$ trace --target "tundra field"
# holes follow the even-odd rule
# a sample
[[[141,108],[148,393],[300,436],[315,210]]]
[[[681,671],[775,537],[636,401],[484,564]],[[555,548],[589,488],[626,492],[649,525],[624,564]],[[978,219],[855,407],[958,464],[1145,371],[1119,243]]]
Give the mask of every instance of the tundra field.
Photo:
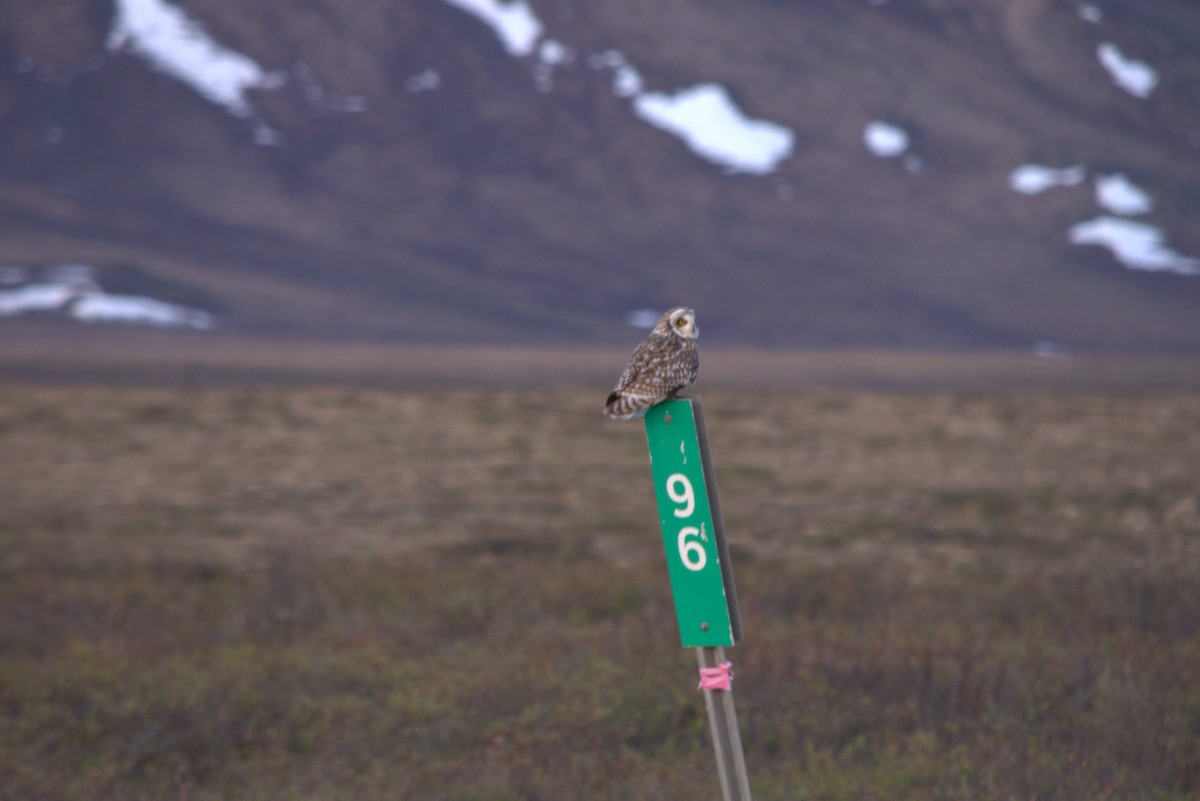
[[[0,390],[0,799],[40,799],[687,799],[720,795],[693,652],[679,648],[641,422],[610,423],[598,413],[608,383],[572,389],[253,386],[157,387],[9,383]],[[733,650],[736,702],[756,799],[1156,799],[1200,797],[1200,393],[749,391],[715,385],[702,392],[747,635]]]

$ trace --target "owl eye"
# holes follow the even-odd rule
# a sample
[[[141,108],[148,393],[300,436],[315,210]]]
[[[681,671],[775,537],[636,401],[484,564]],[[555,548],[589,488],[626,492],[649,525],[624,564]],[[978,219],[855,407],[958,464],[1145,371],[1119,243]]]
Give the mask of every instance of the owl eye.
[[[683,327],[687,325],[687,321],[686,318],[681,318],[675,323],[679,327]]]

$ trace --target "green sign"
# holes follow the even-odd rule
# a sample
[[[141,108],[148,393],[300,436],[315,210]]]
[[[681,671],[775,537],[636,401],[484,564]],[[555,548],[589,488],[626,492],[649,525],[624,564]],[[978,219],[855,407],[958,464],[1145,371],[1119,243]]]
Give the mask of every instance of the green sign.
[[[741,635],[730,566],[704,434],[702,411],[698,400],[678,399],[652,406],[644,416],[650,455],[652,472],[682,645],[686,647],[732,646]]]

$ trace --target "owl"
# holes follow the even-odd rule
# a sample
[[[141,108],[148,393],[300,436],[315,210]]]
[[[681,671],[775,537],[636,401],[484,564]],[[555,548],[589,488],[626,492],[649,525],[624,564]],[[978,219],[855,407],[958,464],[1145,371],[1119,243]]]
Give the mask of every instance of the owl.
[[[606,400],[605,413],[613,419],[629,419],[657,403],[673,398],[678,391],[694,383],[698,375],[699,359],[696,341],[699,333],[695,321],[695,312],[690,308],[679,307],[666,312],[659,320],[652,331],[635,349],[613,391]]]

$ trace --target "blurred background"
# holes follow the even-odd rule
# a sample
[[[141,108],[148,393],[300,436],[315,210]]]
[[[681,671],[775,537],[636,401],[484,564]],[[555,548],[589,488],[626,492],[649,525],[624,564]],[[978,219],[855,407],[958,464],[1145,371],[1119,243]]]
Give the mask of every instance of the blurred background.
[[[1200,344],[1200,7],[1190,0],[1079,2],[1072,0],[850,0],[823,4],[682,2],[543,0],[264,0],[249,5],[210,0],[4,0],[0,31],[0,325],[6,339],[74,346],[72,338],[126,337],[131,328],[203,332],[228,351],[250,341],[630,346],[656,312],[679,303],[696,307],[709,346],[792,348],[1002,349],[1050,356],[1085,353],[1196,354]]]
[[[747,637],[731,654],[750,781],[758,799],[848,801],[1023,799],[1194,801],[1200,794],[1200,7],[1196,0],[602,0],[0,0],[0,799],[387,799],[656,801],[713,796],[718,786],[694,654],[680,648],[641,424],[605,420],[601,404],[632,348],[663,309],[686,303],[699,314],[705,411]]]

